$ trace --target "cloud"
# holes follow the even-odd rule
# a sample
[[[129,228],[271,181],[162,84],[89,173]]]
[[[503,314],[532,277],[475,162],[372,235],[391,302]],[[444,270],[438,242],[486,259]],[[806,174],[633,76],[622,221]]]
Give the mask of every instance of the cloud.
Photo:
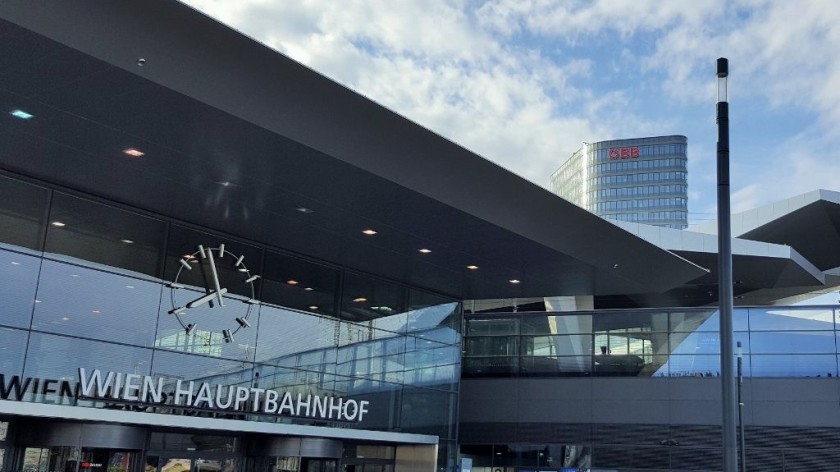
[[[795,124],[797,128],[748,137],[753,141],[773,141],[772,152],[763,157],[773,166],[736,168],[733,181],[744,182],[734,195],[738,204],[761,204],[774,197],[757,179],[784,182],[786,190],[804,188],[810,183],[831,184],[819,169],[837,168],[825,158],[840,139],[840,63],[838,55],[840,11],[831,0],[796,2],[761,0],[666,2],[655,0],[552,1],[548,0],[443,0],[435,2],[396,0],[386,2],[309,0],[294,2],[263,0],[188,0],[184,1],[385,106],[540,185],[547,186],[550,173],[585,141],[663,134],[689,135],[689,179],[695,207],[714,208],[714,124],[710,105],[714,102],[714,59],[722,55],[731,59],[730,101],[743,107],[748,102],[756,112],[783,120],[787,109],[801,110],[806,121]],[[749,146],[744,154],[758,153]]]

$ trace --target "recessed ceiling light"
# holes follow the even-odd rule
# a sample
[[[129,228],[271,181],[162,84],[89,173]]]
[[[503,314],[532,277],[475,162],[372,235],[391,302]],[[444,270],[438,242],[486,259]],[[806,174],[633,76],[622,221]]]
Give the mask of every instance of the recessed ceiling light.
[[[35,116],[31,114],[19,109],[16,109],[9,113],[11,114],[11,115],[21,119],[28,120],[34,117]]]
[[[469,266],[465,266],[470,270],[475,270],[479,269],[479,267],[475,265],[467,265]]]
[[[62,319],[62,321],[66,321],[70,320],[70,318],[66,316],[64,316],[60,319]]]
[[[290,285],[297,285],[299,282],[297,280],[291,279],[289,281],[288,279],[286,283]]]
[[[66,224],[60,221],[55,221],[51,223],[52,226],[57,227],[62,227],[66,226]]]
[[[358,297],[353,299],[353,302],[359,303],[367,301],[367,298],[363,297]]]
[[[306,214],[313,213],[314,211],[314,210],[304,207],[300,207],[296,208],[296,211]]]
[[[315,305],[312,305],[308,307],[308,309],[313,310],[318,310],[319,308],[319,307]]]
[[[20,265],[20,263],[16,261],[12,261],[11,264],[14,265]]]
[[[135,148],[128,148],[123,150],[123,153],[133,157],[140,157],[145,155],[145,153]]]
[[[306,291],[311,291],[315,290],[311,287],[307,287],[303,289]]]
[[[126,285],[125,288],[129,289],[133,289],[136,288],[132,285]]]
[[[218,182],[219,184],[220,185],[224,187],[228,187],[232,185],[233,184],[229,181],[221,181],[223,182]]]
[[[133,244],[134,242],[133,240],[127,239],[122,239],[121,242],[127,244]]]
[[[96,314],[100,314],[102,312],[99,310],[93,310],[92,313]]]
[[[519,284],[520,282],[520,280],[516,279],[512,279],[508,281],[512,284]]]
[[[433,252],[431,250],[426,248],[421,248],[423,249],[419,249],[419,252],[426,254]]]
[[[374,235],[378,232],[372,229],[366,229],[361,232],[366,235]]]

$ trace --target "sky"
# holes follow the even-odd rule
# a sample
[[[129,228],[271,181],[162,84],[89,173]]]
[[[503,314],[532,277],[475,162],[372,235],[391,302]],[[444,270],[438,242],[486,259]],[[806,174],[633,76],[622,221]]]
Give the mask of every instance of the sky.
[[[182,0],[189,5],[318,72],[540,186],[548,188],[550,174],[584,142],[677,134],[688,137],[689,223],[702,223],[716,218],[716,58],[729,58],[729,84],[732,211],[738,212],[820,188],[840,191],[840,130],[840,3],[835,0],[702,0],[680,1],[644,0],[236,0]]]

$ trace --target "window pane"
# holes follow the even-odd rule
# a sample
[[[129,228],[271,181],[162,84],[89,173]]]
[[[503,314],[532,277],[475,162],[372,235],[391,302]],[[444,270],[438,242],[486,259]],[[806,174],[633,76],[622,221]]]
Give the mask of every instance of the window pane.
[[[456,332],[460,332],[461,319],[460,315],[461,309],[460,303],[452,299],[418,290],[409,289],[409,303],[408,322],[406,328],[407,332],[423,331],[440,327],[447,327]]]
[[[204,356],[157,350],[155,356],[151,371],[153,376],[162,376],[174,379],[191,380],[223,385],[235,385],[250,386],[253,366],[249,363],[228,360]]]
[[[195,307],[186,309],[180,314],[172,314],[172,306],[183,307],[195,300],[208,296],[205,291],[196,291],[185,288],[177,289],[164,288],[169,294],[164,295],[159,314],[156,347],[165,349],[218,357],[223,357],[252,362],[256,347],[257,330],[259,325],[259,306],[248,303],[247,298],[228,293],[223,296],[224,305],[205,303]],[[246,320],[244,326],[239,320]]]
[[[466,321],[466,336],[492,336],[496,335],[500,336],[515,335],[519,334],[519,320],[514,318],[480,319],[472,319],[468,318]]]
[[[13,375],[21,375],[23,367],[29,332],[10,328],[0,328],[0,372],[9,377]]]
[[[32,327],[44,331],[150,347],[153,343],[158,308],[161,300],[161,284],[44,259],[37,298],[41,302],[36,304]]]
[[[751,355],[752,377],[837,377],[837,357],[832,355]]]
[[[41,262],[40,258],[0,249],[0,295],[3,305],[3,314],[0,318],[0,324],[4,325],[28,328],[31,321],[33,309],[36,303],[36,293],[37,281]]]
[[[592,333],[592,315],[561,315],[551,314],[549,315],[527,315],[522,317],[521,322],[521,326],[522,334],[559,334]]]
[[[98,368],[103,374],[109,372],[129,373],[141,375],[149,375],[153,350],[145,348],[126,346],[65,336],[47,334],[32,332],[27,350],[27,355],[24,376],[54,379],[78,379],[79,368],[84,368],[89,372]],[[56,396],[47,396],[45,400],[55,400]],[[45,397],[39,395],[40,402]]]
[[[386,325],[376,325],[381,328],[396,331],[404,330],[407,319],[405,312],[406,306],[406,288],[382,280],[351,273],[344,273],[343,295],[341,305],[341,318],[350,321],[366,321],[386,317],[390,317]]]
[[[276,365],[292,365],[288,359],[295,357],[300,354],[310,352],[321,352],[336,348],[339,331],[339,321],[332,318],[310,315],[277,307],[264,306],[260,307],[260,318],[256,354],[256,361]]]
[[[0,176],[0,195],[4,195],[0,202],[0,245],[5,244],[15,247],[31,249],[40,251],[43,243],[43,236],[46,225],[46,220],[49,190],[3,176]]]
[[[835,337],[833,331],[794,331],[792,332],[753,332],[750,337],[751,343],[751,353],[756,354],[835,354]]]
[[[152,276],[159,277],[162,249],[166,227],[164,222],[123,210],[56,192],[54,195],[50,215],[51,223],[48,227],[45,251],[51,253],[62,254],[83,260],[120,268]],[[61,222],[63,226],[55,226],[55,222]]]
[[[792,330],[830,330],[834,329],[833,321],[834,317],[831,309],[813,308],[776,309],[772,308],[749,308],[750,326],[751,331],[769,330],[773,331]]]
[[[653,376],[661,375],[679,377],[720,377],[720,356],[716,355],[674,355],[669,357],[667,364],[662,366]]]
[[[524,376],[586,376],[591,375],[592,365],[592,356],[565,356],[561,357],[553,356],[525,356],[520,359],[520,374]]]
[[[336,293],[339,273],[337,269],[321,265],[294,257],[266,251],[261,300],[265,302],[281,306],[333,316],[337,315],[336,302]]]

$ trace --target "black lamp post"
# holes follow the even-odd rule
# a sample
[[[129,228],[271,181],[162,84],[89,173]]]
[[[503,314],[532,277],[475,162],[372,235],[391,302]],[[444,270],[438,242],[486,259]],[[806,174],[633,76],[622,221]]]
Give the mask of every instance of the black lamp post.
[[[722,404],[723,422],[722,420],[724,472],[737,472],[737,461],[735,377],[734,367],[732,314],[733,300],[730,207],[729,157],[729,125],[727,92],[728,60],[720,57],[717,61],[717,120],[718,130],[717,153],[717,201],[718,223],[718,284],[720,323]]]

